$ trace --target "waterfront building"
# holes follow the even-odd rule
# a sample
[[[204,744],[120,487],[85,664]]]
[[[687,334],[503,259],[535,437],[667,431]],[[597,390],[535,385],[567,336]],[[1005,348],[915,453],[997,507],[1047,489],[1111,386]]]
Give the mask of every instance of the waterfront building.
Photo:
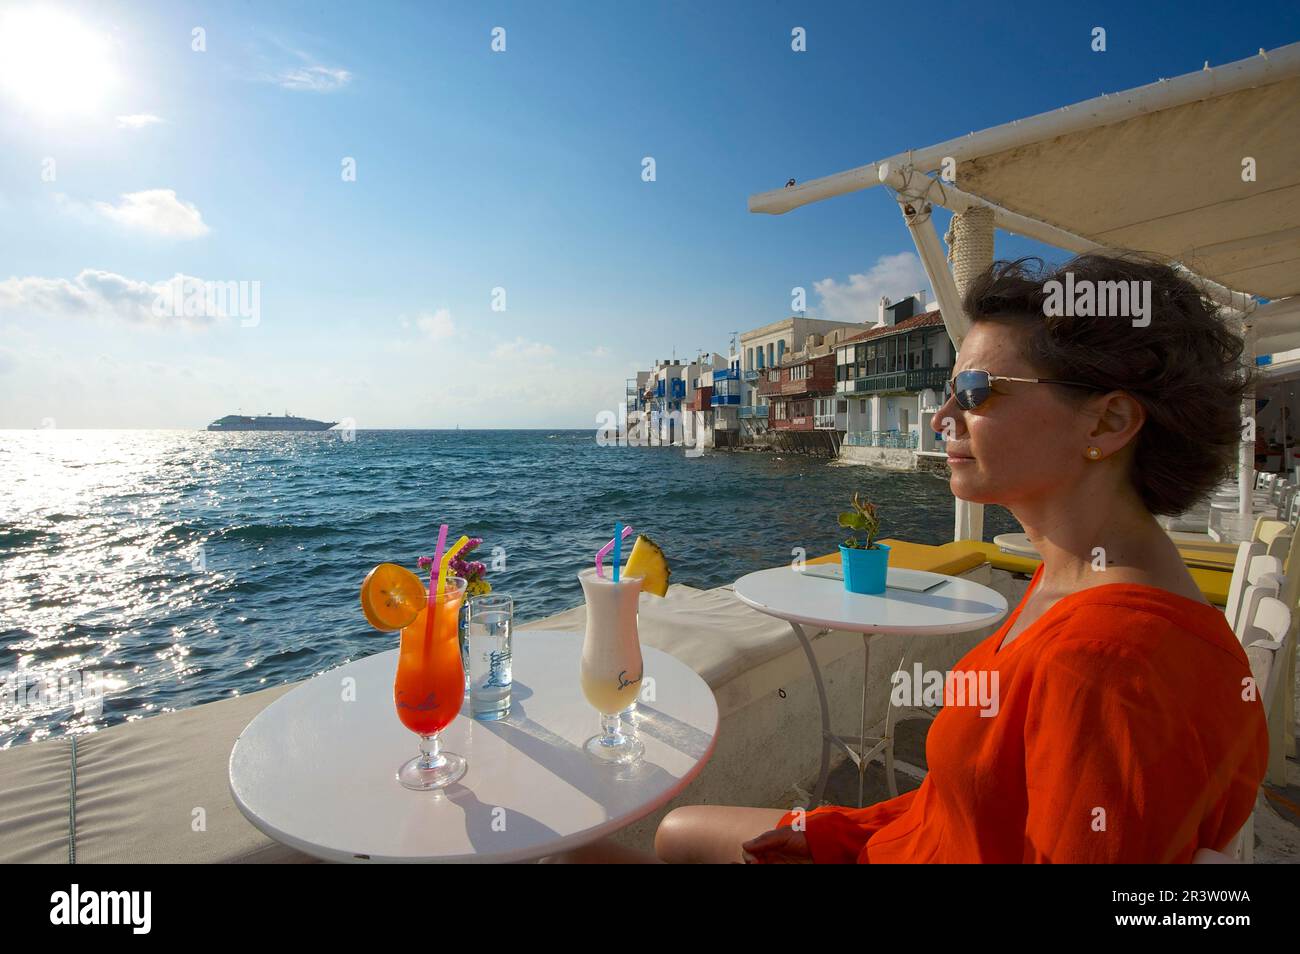
[[[779,368],[766,369],[759,381],[759,392],[768,404],[768,431],[775,444],[785,449],[832,455],[838,452],[839,433],[835,428],[835,411],[818,419],[815,404],[825,401],[835,402],[836,354],[830,352],[820,355],[795,358]]]
[[[846,340],[836,348],[836,395],[848,405],[842,455],[845,459],[879,463],[891,455],[861,452],[854,448],[884,448],[944,457],[942,441],[930,428],[930,420],[943,402],[943,390],[955,361],[955,351],[936,303],[927,308],[924,293],[918,292],[896,303],[882,297],[875,326]],[[915,463],[915,454],[892,455],[910,467]]]
[[[646,412],[647,406],[646,393],[653,371],[637,371],[635,377],[626,379],[625,410],[625,423],[622,433],[633,441],[646,438],[648,434],[649,419]]]
[[[835,346],[847,335],[862,331],[866,326],[859,322],[847,322],[792,316],[744,333],[740,336],[743,384],[738,412],[740,440],[742,444],[769,443],[769,408],[766,396],[760,393],[759,382],[767,370],[778,369],[790,359],[804,359],[815,355],[832,353]]]
[[[644,406],[642,413],[647,443],[696,446],[701,437],[707,442],[708,436],[702,413],[698,420],[696,414],[696,391],[703,371],[724,370],[728,360],[715,353],[684,364],[681,359],[665,359],[656,362],[647,379],[645,388],[641,395]]]
[[[737,447],[740,441],[739,419],[744,383],[742,375],[740,355],[734,335],[725,368],[713,370],[710,375],[712,386],[709,402],[712,415],[712,438],[710,446],[721,447]]]

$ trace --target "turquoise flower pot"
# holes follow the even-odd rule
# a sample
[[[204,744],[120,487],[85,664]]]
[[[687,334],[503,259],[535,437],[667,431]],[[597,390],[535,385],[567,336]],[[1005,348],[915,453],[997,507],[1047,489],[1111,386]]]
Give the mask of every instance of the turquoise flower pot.
[[[878,544],[872,549],[859,549],[840,546],[841,558],[845,589],[850,592],[861,594],[877,594],[884,593],[886,588],[889,549],[888,545]]]

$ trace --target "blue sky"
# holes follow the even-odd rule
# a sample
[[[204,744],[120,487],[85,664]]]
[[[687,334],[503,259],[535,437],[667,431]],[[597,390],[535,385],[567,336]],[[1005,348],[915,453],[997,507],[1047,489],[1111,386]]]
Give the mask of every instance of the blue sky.
[[[625,377],[655,358],[725,349],[730,334],[787,316],[792,286],[808,288],[810,316],[865,319],[880,293],[899,297],[926,285],[891,197],[879,188],[772,217],[747,213],[747,196],[1105,93],[1233,60],[1300,39],[1297,4],[1128,4],[598,3],[34,3],[0,2],[0,49],[54,52],[0,71],[0,427],[199,427],[228,412],[284,411],[375,427],[588,427],[620,398]],[[159,284],[178,274],[205,281],[259,283],[258,320],[150,315]],[[1041,251],[1030,243],[999,236],[1000,257]],[[36,77],[73,46],[75,69]],[[1092,27],[1107,29],[1107,52],[1090,50]],[[807,52],[790,50],[793,27],[807,29]],[[491,50],[493,27],[505,28],[505,52]],[[656,181],[641,180],[644,156],[655,158]],[[344,158],[356,159],[355,182],[342,177]],[[494,288],[505,289],[505,311],[492,310]]]

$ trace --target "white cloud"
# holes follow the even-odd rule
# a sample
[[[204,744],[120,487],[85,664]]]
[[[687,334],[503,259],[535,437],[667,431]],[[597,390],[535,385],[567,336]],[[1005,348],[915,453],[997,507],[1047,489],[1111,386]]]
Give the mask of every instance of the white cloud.
[[[850,274],[847,284],[843,284],[830,277],[813,283],[813,288],[821,300],[820,317],[832,320],[859,322],[876,319],[879,300],[884,295],[896,301],[918,290],[929,288],[929,282],[918,256],[913,252],[902,252],[897,254],[881,256],[867,272]]]
[[[609,357],[611,353],[610,349],[602,345],[599,345],[585,354],[593,358],[601,359]]]
[[[120,115],[116,117],[117,125],[119,129],[140,129],[150,125],[164,123],[163,119],[154,114],[142,114]]]
[[[179,275],[170,280],[151,283],[100,270],[84,269],[73,280],[32,276],[0,281],[0,314],[12,313],[19,317],[38,316],[57,319],[89,318],[155,326],[170,324],[207,325],[226,316],[217,308],[202,302],[186,314],[174,316],[172,307],[178,282],[184,290],[211,284],[195,278]]]
[[[321,92],[331,92],[342,88],[351,81],[352,75],[348,70],[317,65],[311,65],[287,69],[278,74],[274,80],[283,88],[298,91]]]
[[[210,231],[196,205],[179,200],[173,189],[154,189],[123,194],[118,205],[97,201],[92,203],[93,208],[102,216],[124,227],[165,237],[186,239],[204,236]]]
[[[519,359],[526,360],[537,360],[554,357],[556,353],[555,348],[550,345],[538,342],[530,342],[521,337],[517,337],[511,341],[500,342],[492,351],[492,358],[499,360]]]
[[[415,326],[426,336],[433,341],[451,337],[456,333],[449,309],[443,308],[431,313],[423,313],[416,317]]]

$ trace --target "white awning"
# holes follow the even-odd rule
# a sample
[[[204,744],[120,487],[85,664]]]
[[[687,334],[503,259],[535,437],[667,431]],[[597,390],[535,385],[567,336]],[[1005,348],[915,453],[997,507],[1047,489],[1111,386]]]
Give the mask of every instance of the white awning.
[[[1252,317],[1260,352],[1300,337],[1300,308],[1278,300],[1300,296],[1300,44],[1292,44],[1239,62],[1204,70],[1009,123],[831,176],[752,196],[750,211],[781,213],[808,203],[885,182],[897,189],[940,170],[948,157],[956,164],[955,183],[932,182],[925,195],[935,204],[958,210],[974,203],[993,206],[997,226],[1076,252],[1101,247],[1154,253],[1222,287],[1212,289],[1218,300],[1249,310],[1249,296],[1277,301]],[[1242,179],[1245,160],[1253,160],[1254,182]]]
[[[956,183],[963,189],[1009,210],[1063,228],[1104,246],[1157,253],[1229,288],[1271,299],[1300,295],[1300,81],[1299,77],[1171,108],[970,159],[957,165]],[[1244,181],[1245,163],[1253,165],[1254,181]]]

